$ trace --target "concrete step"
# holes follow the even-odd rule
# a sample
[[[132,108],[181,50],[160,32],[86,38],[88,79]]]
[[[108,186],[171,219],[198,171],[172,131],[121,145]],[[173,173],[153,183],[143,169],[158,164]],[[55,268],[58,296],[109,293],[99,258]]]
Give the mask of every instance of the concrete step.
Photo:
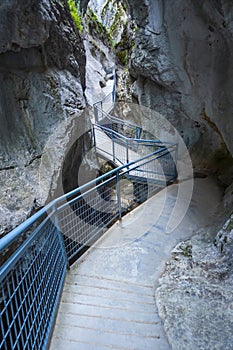
[[[152,312],[151,313],[145,312],[140,312],[123,308],[114,307],[100,306],[96,304],[87,305],[67,302],[62,302],[60,306],[60,312],[64,312],[72,314],[94,317],[101,317],[124,321],[140,323],[155,324],[158,322],[159,318],[157,314]]]
[[[132,310],[136,312],[151,313],[155,313],[156,311],[155,306],[155,302],[152,304],[145,303],[138,301],[138,298],[135,298],[135,300],[128,301],[125,299],[119,299],[112,297],[110,292],[108,297],[98,296],[93,295],[91,289],[84,295],[74,292],[70,293],[65,291],[63,293],[62,301],[68,303],[73,303],[83,305],[97,305],[101,307],[127,310],[131,311]],[[88,296],[88,292],[91,294]]]
[[[78,346],[80,342],[84,343],[88,343],[93,346],[92,349],[96,349],[96,347],[106,347],[118,349],[124,349],[143,350],[148,349],[155,350],[159,349],[160,338],[158,333],[153,336],[148,337],[129,334],[126,329],[124,333],[119,333],[118,328],[114,331],[104,331],[100,328],[101,329],[92,329],[87,326],[86,328],[79,327],[73,326],[68,325],[68,326],[63,325],[59,327],[59,334],[57,334],[59,349],[61,349],[61,344],[58,340],[66,339],[72,342],[76,342]],[[53,349],[55,349],[55,341]],[[70,350],[70,346],[66,348]],[[101,328],[101,323],[99,325]],[[65,347],[62,349],[66,349]],[[78,347],[75,349],[79,349]]]
[[[157,334],[160,329],[159,321],[154,323],[149,324],[144,322],[141,323],[137,322],[132,322],[120,319],[118,320],[109,318],[107,314],[106,317],[102,317],[96,316],[96,317],[84,315],[70,314],[66,313],[63,309],[63,312],[60,312],[57,319],[57,325],[74,326],[84,328],[90,328],[96,330],[100,330],[104,332],[109,332],[113,333],[117,331],[118,333],[123,334],[146,337],[153,337]]]
[[[93,275],[86,275],[78,273],[75,269],[71,269],[66,281],[69,284],[82,285],[88,287],[92,287],[101,288],[118,291],[123,292],[130,294],[145,295],[153,297],[154,294],[153,285],[147,284],[133,283],[126,280],[121,279],[107,278],[103,276]]]
[[[155,302],[153,293],[152,295],[143,294],[143,298],[141,293],[137,293],[137,291],[132,292],[121,290],[117,290],[110,288],[106,288],[103,286],[99,286],[81,285],[76,283],[74,284],[66,283],[65,287],[64,288],[64,293],[69,293],[82,295],[105,298],[108,299],[113,299],[123,301],[130,303],[135,303],[140,304],[142,303],[143,305],[147,304],[153,306],[154,306]]]

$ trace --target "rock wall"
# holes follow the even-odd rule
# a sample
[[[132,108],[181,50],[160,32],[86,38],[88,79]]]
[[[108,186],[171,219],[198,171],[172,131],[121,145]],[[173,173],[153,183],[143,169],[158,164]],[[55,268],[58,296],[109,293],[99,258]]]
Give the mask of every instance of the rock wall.
[[[71,17],[65,1],[53,0],[7,0],[0,3],[0,77],[1,81],[0,98],[0,234],[9,230],[35,211],[54,195],[70,190],[82,182],[83,176],[95,167],[95,159],[89,156],[91,145],[89,113],[82,113],[86,106],[84,89],[90,104],[103,95],[103,88],[107,79],[107,72],[110,67],[111,55],[92,40],[91,44],[86,42],[88,61],[87,71],[84,45]],[[219,172],[219,177],[225,186],[232,182],[232,159],[233,152],[232,133],[232,82],[231,75],[233,70],[232,49],[233,22],[232,17],[233,5],[231,0],[186,0],[174,1],[152,0],[125,0],[131,11],[131,16],[137,23],[137,30],[130,68],[130,78],[124,70],[122,76],[129,96],[130,88],[133,99],[140,104],[162,113],[177,129],[184,139],[191,153],[195,167],[201,169],[211,169]],[[175,349],[232,349],[232,267],[230,262],[232,257],[232,216],[216,237],[216,227],[203,230],[188,242],[183,242],[176,248],[161,280],[161,286],[156,293],[157,302],[170,341]],[[143,118],[135,120],[156,136],[153,118]],[[233,189],[231,184],[226,191],[225,202],[226,208],[233,208]],[[81,167],[79,159],[83,159],[80,177],[75,178],[77,165]],[[89,0],[81,0],[81,6],[85,11]],[[92,0],[92,4],[104,4],[103,0]],[[125,91],[123,87],[122,98]]]
[[[96,102],[102,100],[107,94],[111,92],[108,88],[109,80],[112,76],[113,67],[115,67],[115,58],[110,48],[104,44],[101,40],[88,34],[86,34],[84,43],[86,51],[86,84],[85,95],[88,103],[91,107]]]
[[[62,165],[69,147],[71,140],[75,141],[76,136],[72,130],[78,130],[80,136],[89,128],[88,121],[81,113],[86,104],[83,92],[85,88],[85,51],[83,43],[67,7],[66,2],[55,0],[11,0],[0,3],[0,20],[1,24],[0,39],[0,77],[1,81],[0,100],[0,195],[1,199],[0,218],[0,231],[8,230],[17,224],[40,206],[44,204],[46,200],[54,194]],[[81,126],[75,129],[75,125]]]
[[[119,51],[119,55],[123,64],[127,64],[128,58],[131,54],[129,69],[130,75],[124,74],[123,81],[118,92],[121,100],[124,94],[128,96],[130,85],[133,101],[157,111],[167,118],[174,126],[183,138],[191,154],[194,167],[198,170],[210,170],[216,172],[224,185],[229,185],[233,179],[233,165],[232,156],[233,152],[231,123],[232,109],[231,103],[232,95],[232,88],[231,73],[233,69],[232,50],[232,39],[233,29],[232,18],[233,6],[231,0],[214,1],[208,0],[197,2],[192,0],[167,2],[162,0],[133,0],[117,1],[92,0],[88,3],[106,25],[110,13],[114,13],[117,4],[122,4],[126,10],[130,12],[131,17],[137,24],[136,36],[132,43],[126,43],[124,38],[115,49]],[[155,135],[154,121],[144,117],[140,122],[143,127]],[[87,6],[88,1],[81,1],[83,7]],[[104,7],[105,11],[106,18],[102,16]],[[106,5],[110,4],[110,10]],[[135,28],[131,34],[135,34]]]
[[[128,0],[133,18],[137,20],[138,29],[135,42],[135,48],[131,58],[130,74],[134,79],[131,89],[135,101],[161,113],[176,127],[189,149],[195,170],[210,171],[217,174],[219,179],[224,186],[228,186],[221,206],[216,216],[209,225],[198,232],[188,241],[179,243],[173,251],[170,259],[160,280],[160,286],[156,291],[156,300],[172,349],[232,349],[232,330],[233,321],[231,309],[233,300],[231,291],[232,279],[232,219],[233,197],[232,184],[233,180],[232,103],[232,93],[233,51],[232,47],[233,21],[233,1],[196,1]],[[147,117],[140,120],[142,125],[156,136],[156,131],[153,120]],[[227,224],[222,224],[223,217]]]
[[[152,0],[142,1],[128,0],[133,18],[137,21],[138,29],[136,36],[135,49],[132,56],[130,71],[135,80],[132,89],[134,97],[139,103],[156,110],[169,119],[183,137],[191,153],[194,164],[197,168],[204,168],[215,169],[222,168],[226,158],[228,166],[232,168],[232,161],[228,151],[233,155],[232,130],[232,84],[231,74],[233,67],[232,30],[233,26],[232,21],[233,5],[231,1],[213,1],[209,0],[201,1],[172,1]],[[153,130],[153,120],[146,122],[142,120],[142,124],[148,130]],[[232,177],[227,182],[232,182]]]
[[[112,38],[113,44],[116,44],[120,42],[124,29],[129,19],[125,10],[125,6],[124,1],[116,0],[90,0],[88,3],[89,8],[95,13],[98,19],[107,30],[110,34]]]
[[[189,241],[179,243],[173,250],[171,260],[167,263],[165,271],[160,280],[161,285],[156,292],[156,299],[160,314],[163,319],[166,332],[174,350],[186,350],[188,345],[189,350],[204,349],[211,349],[215,350],[222,349],[231,350],[233,338],[232,331],[233,322],[232,311],[233,300],[232,293],[232,284],[233,280],[231,259],[232,260],[233,217],[231,216],[217,234],[215,240],[216,226],[208,229],[202,230]]]

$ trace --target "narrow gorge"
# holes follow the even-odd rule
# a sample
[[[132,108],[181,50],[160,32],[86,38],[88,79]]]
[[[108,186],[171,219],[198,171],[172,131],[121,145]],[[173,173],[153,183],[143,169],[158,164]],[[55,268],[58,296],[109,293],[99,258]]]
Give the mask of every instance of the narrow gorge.
[[[70,191],[86,181],[97,177],[100,172],[100,163],[95,154],[91,135],[94,103],[103,99],[108,92],[108,85],[116,71],[116,100],[115,113],[124,119],[141,126],[146,137],[159,138],[163,135],[163,124],[160,131],[154,115],[161,115],[171,128],[165,132],[173,137],[178,135],[187,148],[191,161],[194,181],[207,179],[210,196],[206,198],[198,197],[198,203],[205,217],[205,211],[211,203],[211,194],[217,187],[221,197],[215,214],[209,223],[190,235],[189,239],[181,242],[174,246],[154,293],[156,302],[169,343],[174,350],[232,350],[233,304],[232,286],[233,280],[232,256],[233,250],[233,80],[233,4],[231,0],[171,0],[7,0],[0,4],[0,77],[1,81],[0,102],[0,238],[5,235],[53,199]],[[178,166],[178,184],[189,179],[179,175],[179,169],[184,165],[181,160]],[[139,108],[145,113],[134,113]]]

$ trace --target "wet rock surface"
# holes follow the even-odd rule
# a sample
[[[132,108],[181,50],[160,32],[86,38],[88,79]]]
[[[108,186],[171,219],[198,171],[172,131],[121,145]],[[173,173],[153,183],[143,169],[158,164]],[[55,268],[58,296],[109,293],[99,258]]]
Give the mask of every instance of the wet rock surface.
[[[115,59],[113,54],[109,48],[105,45],[99,39],[95,38],[88,34],[84,42],[86,51],[86,87],[85,94],[89,105],[93,106],[93,104],[103,99],[109,92],[107,87],[109,80],[113,78],[113,68],[115,68]]]

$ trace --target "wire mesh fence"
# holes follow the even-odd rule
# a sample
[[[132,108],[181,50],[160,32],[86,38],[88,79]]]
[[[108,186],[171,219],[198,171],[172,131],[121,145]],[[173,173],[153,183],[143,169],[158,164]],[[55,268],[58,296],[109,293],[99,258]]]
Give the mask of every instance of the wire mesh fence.
[[[67,268],[107,230],[109,226],[136,205],[140,204],[169,182],[177,178],[176,161],[177,145],[162,144],[161,142],[141,139],[141,128],[131,123],[124,122],[107,114],[107,126],[94,126],[93,135],[97,152],[117,162],[120,166],[53,201],[0,240],[1,265],[0,270],[0,348],[5,350],[16,349],[40,350],[46,348],[51,334]],[[109,100],[114,101],[113,94],[110,95],[95,108],[96,120],[106,118],[104,104],[108,105]]]
[[[160,183],[152,180],[155,173],[152,165],[159,160],[161,153],[154,153],[129,163],[111,171],[67,194],[51,203],[17,228],[8,235],[0,240],[0,251],[4,256],[4,251],[9,250],[9,246],[22,236],[29,230],[29,234],[12,255],[8,256],[0,269],[1,292],[0,296],[1,312],[0,310],[1,326],[0,348],[5,350],[12,349],[43,349],[48,341],[64,280],[67,264],[71,264],[107,230],[110,225],[137,204],[141,203],[158,190],[161,185],[165,185],[165,181]],[[124,195],[126,184],[128,193]]]
[[[67,259],[65,253],[61,236],[56,225],[52,222],[50,217],[47,217],[32,234],[13,254],[0,269],[0,305],[1,303],[0,316],[1,320],[0,325],[1,330],[0,343],[0,348],[5,350],[14,349],[42,349],[48,341],[60,294],[65,276]]]
[[[177,144],[165,144],[156,140],[148,140],[128,138],[111,129],[98,125],[94,125],[93,130],[95,142],[96,152],[102,156],[111,160],[118,165],[132,162],[150,154],[154,157],[153,161],[149,161],[149,157],[145,164],[138,170],[130,175],[140,178],[145,181],[150,180],[161,182],[168,182],[173,180],[177,175],[176,171],[177,151]]]
[[[95,119],[97,124],[109,129],[110,129],[122,135],[123,136],[130,138],[135,138],[140,139],[140,138],[142,134],[142,128],[139,126],[135,124],[130,122],[113,116],[109,113],[107,111],[103,110],[101,102],[99,102],[93,106],[94,110]]]

